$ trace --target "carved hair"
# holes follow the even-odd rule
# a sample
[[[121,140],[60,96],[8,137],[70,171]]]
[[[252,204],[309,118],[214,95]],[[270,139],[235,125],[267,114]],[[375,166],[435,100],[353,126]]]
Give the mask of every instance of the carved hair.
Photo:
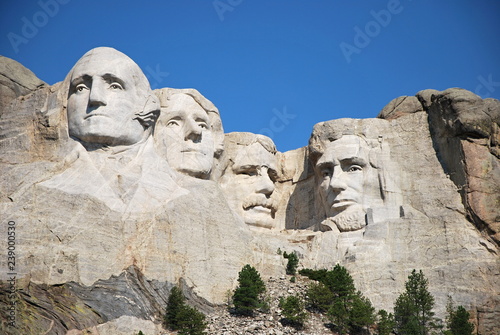
[[[225,150],[224,154],[221,158],[220,164],[218,165],[215,173],[214,174],[214,179],[218,179],[224,175],[226,170],[233,165],[234,161],[234,157],[229,157],[228,153],[231,152],[237,154],[238,150],[238,147],[246,147],[251,145],[255,143],[259,143],[262,147],[270,153],[276,155],[277,151],[276,147],[273,141],[268,137],[263,135],[246,132],[234,132],[225,134]]]
[[[309,149],[309,158],[314,167],[325,151],[326,143],[335,141],[341,138],[345,135],[354,135],[359,137],[367,146],[370,150],[369,155],[369,162],[372,167],[377,168],[382,168],[378,158],[380,151],[380,146],[377,140],[367,138],[362,131],[358,131],[351,129],[343,129],[333,128],[331,124],[327,122],[323,122],[314,126],[313,132],[309,140],[308,151]]]

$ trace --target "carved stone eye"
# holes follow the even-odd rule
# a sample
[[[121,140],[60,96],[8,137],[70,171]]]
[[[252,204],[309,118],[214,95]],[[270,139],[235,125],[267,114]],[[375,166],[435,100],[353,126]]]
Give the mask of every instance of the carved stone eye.
[[[358,165],[354,165],[350,166],[347,170],[347,172],[353,172],[362,171],[362,167]]]
[[[179,122],[176,120],[171,120],[167,122],[166,126],[179,126]]]
[[[86,89],[88,89],[87,86],[83,84],[78,84],[80,85],[77,85],[75,89],[77,92],[81,92],[85,90]]]

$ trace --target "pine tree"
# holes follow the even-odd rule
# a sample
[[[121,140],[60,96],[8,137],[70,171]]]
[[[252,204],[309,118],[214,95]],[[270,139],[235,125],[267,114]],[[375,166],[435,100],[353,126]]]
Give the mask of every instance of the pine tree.
[[[393,330],[394,326],[394,318],[392,313],[386,313],[388,312],[382,309],[378,312],[379,320],[377,324],[378,335],[390,335]]]
[[[289,296],[286,298],[280,298],[279,307],[282,309],[282,313],[285,319],[285,324],[289,324],[297,329],[302,329],[306,320],[308,316],[304,306],[304,301],[298,296]]]
[[[194,308],[187,305],[184,305],[179,311],[177,316],[178,322],[179,335],[205,335],[205,329],[207,325],[205,319],[205,315]]]
[[[459,306],[456,310],[451,312],[450,319],[450,323],[449,327],[452,335],[472,335],[474,330],[474,324],[469,321],[470,315],[463,306]]]
[[[185,299],[181,290],[175,285],[171,290],[168,299],[167,304],[166,313],[164,317],[164,323],[165,327],[171,330],[178,330],[178,314],[182,308],[185,304]]]
[[[286,274],[290,275],[294,275],[296,274],[296,270],[299,262],[299,259],[295,251],[289,254],[286,252],[283,253],[283,257],[288,260],[286,268]]]
[[[168,298],[166,312],[164,319],[164,326],[171,330],[178,330],[180,335],[202,335],[206,334],[204,331],[207,325],[205,321],[205,315],[194,308],[189,306],[185,303],[185,299],[181,290],[175,285],[171,290]]]
[[[427,335],[432,327],[432,319],[434,314],[432,310],[434,306],[434,298],[428,290],[428,282],[421,270],[417,273],[414,269],[405,284],[406,290],[396,299],[394,310],[394,316],[396,325],[396,329],[399,334],[410,335]]]
[[[261,304],[260,295],[265,292],[265,285],[256,269],[248,264],[247,263],[239,273],[238,281],[239,285],[236,289],[233,296],[233,302],[236,314],[252,316],[255,309],[257,309]]]
[[[310,306],[321,311],[326,311],[328,319],[336,326],[338,332],[342,333],[359,331],[362,328],[370,325],[375,322],[375,311],[370,301],[366,298],[360,292],[356,290],[353,280],[346,268],[337,264],[331,271],[303,269],[299,273],[307,276],[312,279],[319,281],[319,284],[311,284],[308,290],[308,302]]]
[[[307,290],[307,304],[310,309],[317,311],[321,313],[326,313],[328,310],[333,299],[333,294],[327,286],[320,282],[318,283],[311,283]]]

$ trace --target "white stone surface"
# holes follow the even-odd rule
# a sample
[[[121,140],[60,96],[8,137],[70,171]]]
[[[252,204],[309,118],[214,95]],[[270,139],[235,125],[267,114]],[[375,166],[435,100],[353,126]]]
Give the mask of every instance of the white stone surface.
[[[181,285],[193,302],[202,306],[224,303],[236,284],[238,273],[244,264],[253,264],[265,277],[284,275],[286,262],[277,251],[298,252],[301,267],[328,268],[340,263],[348,268],[357,286],[378,308],[391,309],[412,269],[422,269],[429,281],[431,293],[435,296],[438,316],[443,317],[448,296],[474,313],[483,333],[498,320],[500,264],[497,246],[469,220],[456,180],[448,176],[430,130],[427,112],[420,110],[415,99],[409,99],[412,113],[402,113],[393,106],[385,111],[392,119],[344,119],[321,122],[315,126],[308,146],[284,153],[274,152],[272,142],[266,149],[255,134],[237,133],[226,135],[226,150],[223,154],[223,130],[218,109],[195,90],[163,88],[150,97],[147,86],[137,99],[142,99],[144,122],[137,122],[125,105],[113,111],[127,115],[120,127],[103,127],[110,119],[97,115],[87,119],[82,114],[113,106],[113,94],[123,93],[114,82],[129,90],[127,71],[136,66],[122,56],[96,65],[94,60],[117,55],[115,50],[99,49],[83,57],[63,83],[41,88],[14,100],[0,117],[0,212],[4,220],[16,222],[17,273],[20,279],[37,284],[62,285],[72,282],[91,287],[101,280],[111,280],[133,266],[150,285],[166,290],[173,285]],[[356,182],[356,193],[344,197],[359,204],[364,221],[359,226],[339,225],[333,219],[352,206],[335,206],[336,199],[344,199],[343,191],[334,189],[334,177],[346,176],[352,166],[356,178],[349,177],[344,183]],[[489,169],[495,169],[499,160],[488,151]],[[165,298],[147,296],[154,306],[160,306]],[[491,207],[481,209],[486,217],[494,217]],[[109,81],[105,72],[113,72],[120,80]],[[244,211],[256,206],[263,206],[250,216]],[[95,98],[97,109],[83,110]],[[82,91],[78,91],[82,76],[79,71],[86,74]],[[321,162],[332,168],[322,175]],[[433,98],[425,98],[425,109],[433,104]],[[0,225],[0,235],[7,236],[6,225]],[[344,157],[358,160],[343,166]],[[467,167],[480,176],[478,165]],[[68,126],[67,112],[76,114]],[[2,260],[7,259],[5,247],[0,253]],[[67,96],[72,80],[75,92]],[[2,270],[0,280],[5,281],[8,275]],[[72,94],[84,94],[81,98],[73,100]],[[111,312],[102,307],[101,315]],[[241,180],[240,172],[249,174]],[[191,144],[193,151],[185,150]]]

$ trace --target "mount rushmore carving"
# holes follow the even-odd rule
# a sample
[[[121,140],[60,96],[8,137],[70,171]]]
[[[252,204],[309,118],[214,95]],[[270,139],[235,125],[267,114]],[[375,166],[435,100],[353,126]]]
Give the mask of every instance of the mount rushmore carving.
[[[6,236],[7,222],[16,222],[16,282],[18,322],[21,328],[34,334],[47,328],[52,321],[59,330],[81,329],[128,315],[159,321],[171,286],[179,284],[193,302],[206,309],[224,302],[228,290],[234,289],[239,269],[249,262],[265,276],[276,276],[285,272],[278,249],[299,254],[301,267],[330,268],[339,262],[348,268],[360,290],[370,299],[376,308],[390,308],[412,269],[422,269],[429,279],[431,292],[443,310],[449,296],[474,312],[478,327],[484,334],[498,326],[499,310],[500,148],[500,101],[484,99],[462,89],[420,91],[415,97],[401,97],[388,104],[376,119],[338,119],[315,124],[308,145],[285,153],[278,152],[271,138],[253,133],[223,133],[223,117],[214,104],[194,89],[161,88],[152,92],[147,79],[136,63],[119,51],[103,47],[88,51],[73,67],[64,81],[51,86],[38,82],[34,74],[23,75],[25,91],[17,89],[23,67],[17,63],[15,72],[3,73],[3,90],[2,103],[0,118],[0,147],[2,236]],[[2,260],[2,290],[6,291],[8,276]],[[59,311],[54,307],[60,302],[66,307]],[[0,304],[9,305],[7,297]]]

